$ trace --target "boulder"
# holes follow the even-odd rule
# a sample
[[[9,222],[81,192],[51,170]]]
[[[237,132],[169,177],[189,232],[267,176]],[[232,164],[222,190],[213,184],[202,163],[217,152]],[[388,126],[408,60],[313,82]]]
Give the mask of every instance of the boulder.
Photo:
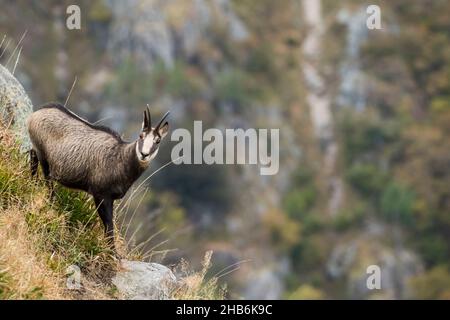
[[[122,260],[120,269],[114,277],[113,276],[112,282],[116,287],[119,293],[119,295],[125,299],[138,300],[163,300],[170,299],[172,290],[176,287],[177,281],[176,277],[170,269],[160,264],[135,261]]]
[[[1,65],[0,66],[0,122],[4,125],[9,126],[18,141],[21,145],[21,151],[28,151],[31,145],[26,129],[26,119],[29,114],[33,112],[33,107],[31,101],[20,83],[8,69]]]

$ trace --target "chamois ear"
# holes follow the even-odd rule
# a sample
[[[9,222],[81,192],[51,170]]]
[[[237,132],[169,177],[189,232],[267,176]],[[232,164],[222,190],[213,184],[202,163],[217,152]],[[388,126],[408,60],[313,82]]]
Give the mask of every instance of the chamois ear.
[[[156,126],[154,130],[162,137],[164,136],[161,134],[161,132],[164,132],[164,135],[167,133],[168,129],[168,123],[166,121],[165,124],[164,121],[170,113],[170,111],[169,111],[164,114],[164,115],[161,119],[157,126]],[[162,130],[162,127],[163,122],[164,124],[163,126],[167,126],[167,128],[164,130],[166,131]]]
[[[169,126],[168,122],[166,122],[161,126],[160,127],[158,132],[162,139],[163,138],[167,135],[169,128]]]

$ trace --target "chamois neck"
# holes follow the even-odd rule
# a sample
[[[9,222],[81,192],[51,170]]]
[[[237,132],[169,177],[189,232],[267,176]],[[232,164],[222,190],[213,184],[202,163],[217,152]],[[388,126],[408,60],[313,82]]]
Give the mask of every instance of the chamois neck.
[[[149,164],[150,163],[145,163],[139,160],[136,151],[137,139],[136,141],[126,144],[125,149],[125,157],[127,161],[126,162],[129,166],[129,170],[133,172],[138,177],[148,168]]]

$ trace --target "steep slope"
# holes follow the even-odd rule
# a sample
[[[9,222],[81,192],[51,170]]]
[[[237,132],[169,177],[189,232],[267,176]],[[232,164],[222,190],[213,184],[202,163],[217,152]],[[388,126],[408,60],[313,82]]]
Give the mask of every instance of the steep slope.
[[[49,187],[43,179],[31,177],[28,159],[29,140],[25,128],[26,117],[32,110],[31,102],[21,85],[7,69],[0,65],[0,299],[110,299],[135,297],[154,299],[169,298],[198,299],[223,298],[224,290],[218,290],[217,279],[213,277],[205,278],[210,265],[211,253],[206,253],[201,272],[193,272],[185,262],[181,264],[178,280],[173,274],[171,270],[161,265],[142,262],[142,254],[135,248],[131,248],[118,231],[116,243],[118,252],[123,261],[118,260],[108,245],[92,199],[87,194],[69,190],[60,186],[54,186],[54,194],[51,198]],[[116,222],[119,230],[124,225]],[[121,215],[123,210],[115,213]]]

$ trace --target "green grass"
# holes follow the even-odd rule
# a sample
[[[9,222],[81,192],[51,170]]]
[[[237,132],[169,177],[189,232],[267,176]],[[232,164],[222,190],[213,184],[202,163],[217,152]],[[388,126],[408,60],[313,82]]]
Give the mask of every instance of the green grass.
[[[64,285],[65,271],[67,267],[74,264],[78,266],[86,276],[88,280],[103,280],[104,275],[109,275],[116,266],[115,260],[103,234],[103,227],[97,216],[94,203],[87,194],[66,189],[56,185],[54,197],[50,200],[50,190],[41,176],[32,178],[29,169],[27,155],[20,153],[18,147],[9,136],[7,132],[1,132],[0,151],[0,230],[7,244],[2,244],[0,251],[0,298],[14,297],[27,299],[54,298],[49,292],[55,292],[44,285],[36,285],[31,281],[29,286],[18,285],[26,275],[18,273],[25,271],[11,266],[8,260],[18,260],[18,265],[27,263],[19,255],[15,256],[15,249],[13,245],[20,246],[25,252],[30,254],[29,260],[37,260],[41,262],[44,269]],[[32,278],[35,269],[31,265],[29,271]],[[70,294],[62,289],[62,295],[70,298]],[[121,241],[119,236],[119,250],[126,251],[120,246]],[[9,239],[11,243],[8,247]]]

